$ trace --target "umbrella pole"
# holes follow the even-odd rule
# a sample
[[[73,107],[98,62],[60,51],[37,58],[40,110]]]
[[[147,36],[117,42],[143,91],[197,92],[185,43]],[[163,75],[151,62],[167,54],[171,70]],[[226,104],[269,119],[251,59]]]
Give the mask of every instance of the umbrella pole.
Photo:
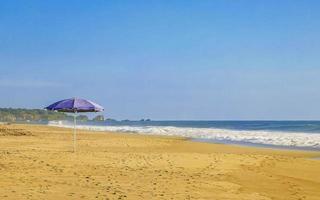
[[[76,113],[74,113],[74,125],[73,140],[73,152],[76,152]]]

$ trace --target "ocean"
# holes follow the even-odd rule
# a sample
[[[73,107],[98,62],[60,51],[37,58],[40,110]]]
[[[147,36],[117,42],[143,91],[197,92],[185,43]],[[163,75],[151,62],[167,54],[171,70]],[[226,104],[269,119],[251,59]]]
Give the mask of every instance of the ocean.
[[[132,133],[136,134],[155,135],[180,136],[192,139],[196,141],[233,144],[268,147],[301,149],[314,150],[320,150],[320,121],[109,121],[105,122],[95,122],[79,123],[76,128],[99,131],[110,131]],[[72,128],[73,124],[69,122],[49,122],[49,125],[54,126],[67,127]]]

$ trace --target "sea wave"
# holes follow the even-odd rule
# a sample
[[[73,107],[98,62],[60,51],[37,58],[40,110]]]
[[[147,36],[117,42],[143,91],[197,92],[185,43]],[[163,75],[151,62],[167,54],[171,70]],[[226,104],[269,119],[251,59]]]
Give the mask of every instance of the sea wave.
[[[267,145],[271,145],[291,147],[304,147],[311,148],[320,149],[320,133],[304,133],[272,131],[254,131],[221,129],[211,128],[191,128],[167,126],[100,126],[78,125],[77,128],[80,129],[98,131],[106,131],[121,132],[141,134],[148,135],[154,135],[177,136],[198,139],[204,139],[217,141],[232,142],[242,142],[256,144]],[[68,128],[74,127],[70,124],[53,123],[49,123],[50,126],[56,126]]]

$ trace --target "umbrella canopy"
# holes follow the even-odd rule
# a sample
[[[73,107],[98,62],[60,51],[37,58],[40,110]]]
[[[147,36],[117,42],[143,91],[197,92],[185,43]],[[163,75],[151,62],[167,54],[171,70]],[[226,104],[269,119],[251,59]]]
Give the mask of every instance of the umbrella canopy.
[[[59,101],[50,105],[44,108],[47,110],[62,112],[65,112],[74,113],[74,125],[73,144],[73,150],[75,153],[76,149],[76,113],[83,112],[100,112],[104,110],[105,109],[101,106],[91,101],[83,99],[77,98],[70,98],[72,99],[67,99]]]
[[[83,99],[77,98],[70,98],[72,99],[67,99],[59,101],[50,105],[50,106],[45,107],[45,109],[54,111],[65,112],[77,113],[80,112],[100,112],[104,110],[105,109],[101,106],[91,101]]]

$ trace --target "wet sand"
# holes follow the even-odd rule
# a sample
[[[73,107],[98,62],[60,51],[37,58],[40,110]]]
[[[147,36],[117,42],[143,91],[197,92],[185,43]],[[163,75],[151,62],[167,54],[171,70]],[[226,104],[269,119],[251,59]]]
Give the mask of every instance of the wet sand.
[[[77,153],[72,153],[72,130],[46,126],[24,125],[0,125],[0,199],[116,199],[211,199],[275,200],[279,199],[286,200],[320,200],[320,160],[309,158],[320,157],[320,152],[278,150],[217,144],[200,143],[189,141],[183,138],[148,136],[102,132],[79,131],[78,140],[78,149]]]

